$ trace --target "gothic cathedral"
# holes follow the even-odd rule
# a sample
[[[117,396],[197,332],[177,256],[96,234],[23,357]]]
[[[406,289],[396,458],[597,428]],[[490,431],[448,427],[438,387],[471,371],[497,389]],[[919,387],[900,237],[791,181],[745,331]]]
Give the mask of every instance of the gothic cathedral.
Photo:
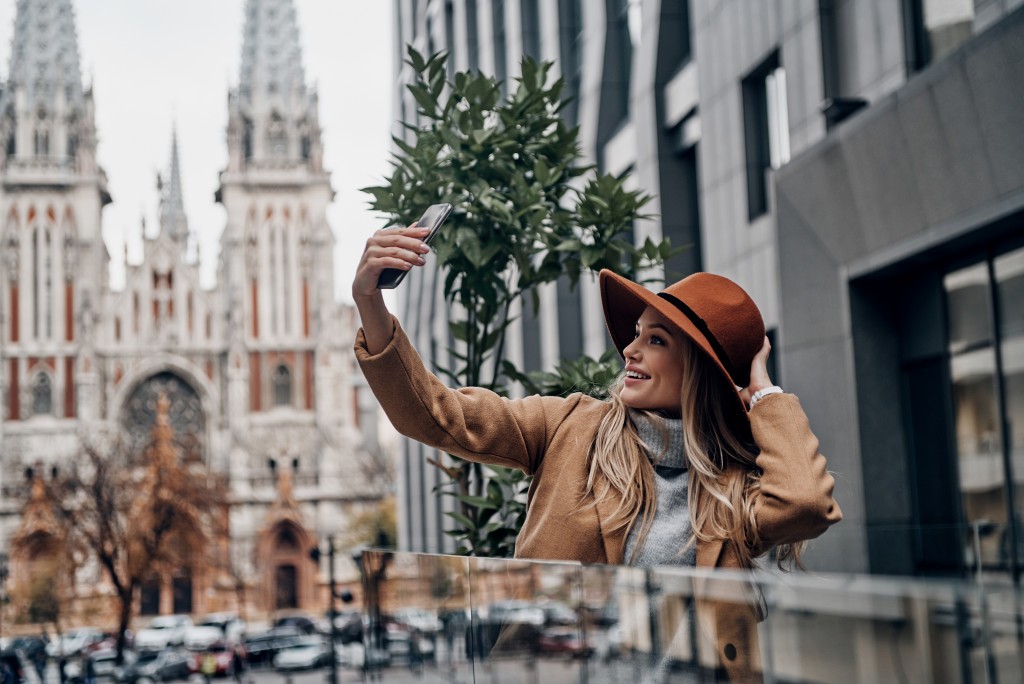
[[[375,410],[354,379],[352,311],[334,302],[334,238],[325,216],[334,194],[323,161],[317,94],[305,81],[295,11],[292,0],[246,1],[240,79],[228,95],[227,160],[215,199],[227,209],[215,287],[201,288],[192,232],[183,207],[177,136],[172,134],[170,166],[160,183],[160,226],[145,233],[142,263],[126,264],[126,286],[114,292],[108,284],[109,255],[101,235],[103,207],[111,202],[104,171],[98,166],[93,94],[82,82],[71,0],[19,0],[7,81],[0,92],[0,324],[0,548],[10,551],[11,584],[29,578],[55,532],[39,500],[42,484],[73,466],[84,439],[116,430],[135,446],[148,440],[161,405],[184,453],[224,476],[229,493],[218,569],[197,574],[184,567],[166,570],[141,591],[141,613],[196,613],[240,608],[237,590],[244,587],[248,609],[267,614],[281,608],[320,609],[327,564],[313,561],[309,552],[328,537],[343,539],[350,521],[376,506],[386,488],[364,467],[366,454],[376,454]],[[104,593],[104,571],[87,565],[76,581],[77,593]]]

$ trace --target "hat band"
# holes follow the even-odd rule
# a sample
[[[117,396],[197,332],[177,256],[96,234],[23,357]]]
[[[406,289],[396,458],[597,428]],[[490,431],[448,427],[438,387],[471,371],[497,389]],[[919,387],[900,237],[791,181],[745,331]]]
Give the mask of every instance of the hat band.
[[[725,351],[704,320],[686,304],[676,297],[665,292],[660,292],[657,296],[667,301],[681,311],[704,336],[711,346],[716,356],[731,378],[739,377],[734,371],[727,355]]]

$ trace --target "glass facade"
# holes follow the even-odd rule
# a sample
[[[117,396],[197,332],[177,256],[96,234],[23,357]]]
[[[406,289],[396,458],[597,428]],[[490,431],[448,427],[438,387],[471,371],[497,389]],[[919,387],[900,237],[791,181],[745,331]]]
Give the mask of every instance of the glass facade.
[[[449,682],[555,683],[728,681],[738,649],[749,645],[751,667],[744,674],[758,681],[1009,681],[1018,676],[1023,649],[1008,611],[1021,601],[1020,593],[959,583],[804,574],[749,573],[672,568],[653,569],[505,559],[491,559],[368,551],[357,560],[362,576],[364,627],[361,641],[350,635],[338,635],[339,663],[362,669],[364,677],[381,682],[442,679]],[[740,608],[761,614],[754,637],[745,644],[720,631],[723,623],[707,619],[712,613],[736,615]]]
[[[946,296],[950,374],[953,390],[957,461],[964,522],[963,544],[965,564],[970,571],[985,569],[1009,572],[1018,578],[1024,558],[1021,547],[1024,536],[1022,508],[1024,473],[1024,313],[1019,305],[1024,284],[1024,247],[1001,253],[995,253],[948,272],[943,281]]]

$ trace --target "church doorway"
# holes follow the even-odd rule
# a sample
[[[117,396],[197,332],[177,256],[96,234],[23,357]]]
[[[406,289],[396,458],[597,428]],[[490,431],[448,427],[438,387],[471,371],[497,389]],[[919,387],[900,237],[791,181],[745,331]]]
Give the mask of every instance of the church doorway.
[[[275,609],[287,609],[298,608],[298,594],[297,573],[295,565],[278,565],[275,576]]]
[[[260,554],[263,566],[267,568],[265,577],[264,604],[268,610],[308,609],[315,598],[316,566],[309,556],[309,548],[314,545],[311,535],[295,520],[279,520],[262,537]]]

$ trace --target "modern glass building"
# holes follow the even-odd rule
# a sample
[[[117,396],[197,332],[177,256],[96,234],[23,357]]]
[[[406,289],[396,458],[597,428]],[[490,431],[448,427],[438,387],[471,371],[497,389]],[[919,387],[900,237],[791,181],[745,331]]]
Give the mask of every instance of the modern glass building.
[[[565,115],[579,126],[583,150],[604,172],[629,173],[634,184],[657,197],[635,230],[636,240],[665,237],[692,247],[668,266],[674,272],[712,271],[739,281],[759,303],[773,341],[777,382],[801,398],[835,475],[845,521],[810,547],[809,566],[821,570],[921,575],[964,575],[983,570],[1016,580],[1024,561],[1024,407],[1024,125],[1024,9],[1014,0],[396,0],[395,49],[401,65],[407,43],[424,52],[448,49],[456,69],[472,68],[511,79],[523,53],[554,61],[574,100]],[[608,344],[595,283],[571,294],[560,284],[544,292],[539,316],[524,311],[507,354],[526,369],[550,368],[560,356],[600,353]],[[447,550],[441,501],[430,492],[438,477],[418,444],[404,443],[399,466],[401,546],[418,552]],[[424,357],[445,365],[448,327],[436,274],[426,268],[401,294],[399,314]],[[416,105],[404,87],[412,74],[402,65],[396,77],[396,120],[416,123]]]

